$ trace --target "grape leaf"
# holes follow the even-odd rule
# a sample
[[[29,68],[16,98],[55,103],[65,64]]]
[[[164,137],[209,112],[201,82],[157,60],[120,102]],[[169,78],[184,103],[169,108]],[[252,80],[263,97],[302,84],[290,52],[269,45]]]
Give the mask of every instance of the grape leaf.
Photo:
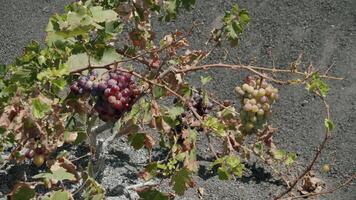
[[[59,181],[68,180],[74,181],[76,180],[75,176],[71,173],[67,172],[63,167],[58,167],[58,169],[52,171],[52,173],[41,173],[34,176],[32,177],[35,179],[43,178],[54,179]]]
[[[205,118],[203,122],[203,126],[212,130],[220,136],[222,137],[226,135],[225,128],[224,124],[220,123],[218,119],[214,117],[210,116],[206,118]]]
[[[139,192],[139,196],[144,200],[169,200],[169,197],[165,194],[155,189],[152,189],[152,188],[148,190],[144,190],[143,192]]]
[[[142,148],[144,144],[145,140],[145,134],[143,133],[138,133],[134,134],[131,134],[129,137],[129,141],[131,145],[132,146],[133,146],[135,150],[138,150]]]
[[[117,61],[120,61],[122,58],[115,50],[114,48],[106,48],[103,53],[103,54],[100,59],[97,59],[91,58],[91,64],[96,65],[105,65],[113,63]],[[83,65],[86,66],[88,65]]]
[[[85,67],[89,65],[89,59],[87,54],[85,53],[79,53],[81,54],[76,54],[72,55],[69,57],[67,62],[66,63],[71,71]]]
[[[238,6],[234,4],[231,10],[226,12],[224,17],[223,18],[224,26],[223,28],[230,42],[231,46],[235,46],[238,44],[240,36],[243,32],[244,31],[244,27],[248,24],[249,20],[249,15],[247,11],[243,9],[240,10]]]
[[[279,149],[275,151],[273,151],[273,155],[275,159],[279,160],[283,159],[286,155],[286,152],[280,149]]]
[[[332,131],[335,127],[334,123],[328,118],[326,118],[324,122],[325,126],[328,131]]]
[[[219,166],[218,171],[219,179],[222,180],[229,180],[231,177],[230,173],[228,171],[227,167],[224,165],[220,167]]]
[[[71,195],[69,192],[65,191],[57,191],[53,192],[51,196],[48,200],[69,200]]]
[[[25,183],[17,183],[14,187],[10,194],[9,195],[11,200],[29,200],[34,198],[36,193],[35,194],[35,189],[31,186]]]
[[[118,15],[115,11],[111,10],[104,10],[103,7],[99,6],[94,6],[96,7],[91,7],[90,10],[93,16],[93,20],[96,22],[98,22],[113,21],[117,20]]]
[[[329,88],[327,84],[323,81],[320,78],[318,74],[319,73],[314,73],[311,78],[311,79],[307,85],[306,84],[306,89],[311,92],[320,91],[321,95],[325,97],[328,93],[329,92]]]
[[[183,168],[182,169],[176,172],[172,178],[172,182],[174,191],[179,195],[183,195],[185,191],[192,182],[192,178],[188,175],[190,175],[190,173],[187,169]]]
[[[202,76],[200,77],[202,85],[205,85],[213,79],[211,78],[213,77],[209,76],[204,77]]]
[[[160,17],[160,20],[169,21],[173,20],[177,18],[177,13],[179,12],[179,8],[183,8],[182,7],[187,10],[191,9],[194,5],[195,4],[195,0],[166,0],[165,2],[164,0],[163,12],[164,10],[164,15]]]
[[[167,112],[168,112],[169,117],[171,117],[173,119],[180,115],[184,112],[184,108],[179,106],[175,106],[175,107],[168,108]]]
[[[294,153],[288,153],[287,156],[287,160],[286,158],[285,163],[286,165],[290,165],[294,163],[297,158],[297,155]]]
[[[51,106],[46,104],[47,103],[42,102],[39,98],[36,98],[32,100],[32,112],[34,116],[34,117],[39,118],[39,119],[44,117],[46,113],[47,113],[51,111]]]
[[[165,92],[164,88],[154,85],[152,88],[153,94],[153,96],[157,99],[158,99],[163,96]]]

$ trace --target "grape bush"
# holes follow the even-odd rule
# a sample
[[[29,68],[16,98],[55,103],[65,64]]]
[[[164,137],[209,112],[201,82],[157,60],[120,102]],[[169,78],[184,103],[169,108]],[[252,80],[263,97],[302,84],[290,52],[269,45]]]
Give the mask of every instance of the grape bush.
[[[334,126],[326,99],[329,89],[324,79],[341,80],[311,65],[306,70],[296,62],[285,68],[273,68],[239,64],[209,63],[207,58],[217,49],[237,46],[244,31],[250,20],[248,11],[235,5],[225,12],[220,26],[211,31],[205,50],[190,47],[189,37],[200,24],[192,22],[191,29],[186,31],[175,30],[158,39],[152,25],[153,20],[164,22],[175,20],[181,12],[193,9],[196,0],[80,0],[66,6],[64,13],[52,15],[46,29],[47,34],[44,47],[34,41],[24,48],[24,53],[11,64],[0,66],[0,167],[5,168],[20,164],[33,165],[37,167],[36,175],[19,180],[8,194],[9,199],[19,200],[36,199],[106,199],[106,191],[96,179],[93,170],[107,147],[116,137],[127,137],[127,142],[136,150],[144,148],[149,154],[144,169],[137,175],[143,183],[130,187],[131,199],[155,199],[159,200],[174,199],[176,195],[183,195],[187,189],[197,186],[193,175],[200,169],[197,157],[197,138],[205,138],[212,160],[210,169],[223,180],[236,179],[244,176],[246,163],[253,159],[271,170],[276,177],[285,182],[285,191],[278,191],[270,198],[279,199],[287,195],[295,195],[296,186],[307,182],[314,164],[327,144]],[[300,172],[295,165],[296,153],[283,150],[273,142],[273,134],[277,131],[270,121],[273,116],[273,106],[280,96],[277,86],[299,85],[321,100],[325,106],[325,137],[306,168]],[[218,99],[205,85],[215,77],[201,76],[201,83],[189,83],[187,76],[198,71],[206,71],[214,68],[221,68],[235,72],[245,71],[250,74],[242,82],[236,82],[236,98],[240,103],[235,104],[230,100]],[[86,167],[76,165],[74,161],[84,158],[74,158],[67,150],[79,145],[87,147]],[[103,145],[99,145],[96,136],[111,128],[115,137],[106,138]],[[171,188],[161,192],[161,179],[170,179]],[[302,195],[316,195],[315,187]],[[152,156],[154,151],[165,155],[159,158]],[[294,170],[299,175],[293,176],[289,172]]]

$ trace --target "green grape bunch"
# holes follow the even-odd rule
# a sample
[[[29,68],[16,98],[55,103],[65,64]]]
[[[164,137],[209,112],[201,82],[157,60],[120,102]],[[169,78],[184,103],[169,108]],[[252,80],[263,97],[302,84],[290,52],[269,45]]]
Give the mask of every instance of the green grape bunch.
[[[245,78],[245,82],[241,87],[237,86],[235,90],[241,100],[240,120],[242,124],[241,128],[244,133],[252,133],[262,128],[266,125],[268,119],[271,115],[271,107],[274,102],[278,99],[278,89],[274,87],[261,77],[257,76],[249,76]]]

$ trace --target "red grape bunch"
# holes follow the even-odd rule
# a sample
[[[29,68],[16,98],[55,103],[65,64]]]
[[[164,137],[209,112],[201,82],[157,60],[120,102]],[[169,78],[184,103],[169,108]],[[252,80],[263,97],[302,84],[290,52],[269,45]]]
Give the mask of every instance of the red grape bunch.
[[[90,94],[92,92],[94,84],[94,82],[97,78],[98,75],[96,71],[92,71],[86,76],[80,76],[78,79],[78,81],[73,82],[71,86],[70,87],[71,92],[75,94],[84,94],[88,93]]]
[[[94,108],[98,113],[100,118],[104,121],[114,121],[120,118],[124,112],[129,111],[137,98],[141,93],[135,82],[135,81],[132,75],[128,73],[122,72],[118,70],[112,70],[107,74],[105,74],[100,82],[94,84],[94,88],[93,93],[97,96],[97,100]]]
[[[267,81],[259,77],[253,76],[248,76],[245,81],[242,87],[236,87],[235,90],[240,97],[241,101],[242,108],[240,112],[240,118],[243,126],[242,127],[246,133],[250,133],[258,129],[261,129],[266,123],[268,118],[271,114],[271,106],[275,101],[278,97],[278,89],[274,88],[272,85],[267,83]]]

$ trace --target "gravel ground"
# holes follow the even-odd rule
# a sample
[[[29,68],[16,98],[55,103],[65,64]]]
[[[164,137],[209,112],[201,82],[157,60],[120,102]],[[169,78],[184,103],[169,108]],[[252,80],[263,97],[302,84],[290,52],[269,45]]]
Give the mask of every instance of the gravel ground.
[[[218,51],[212,55],[208,62],[231,62],[239,60],[243,63],[252,62],[259,65],[285,67],[303,52],[303,63],[312,62],[315,67],[336,66],[330,71],[334,75],[346,77],[344,81],[330,81],[331,91],[327,99],[332,107],[332,115],[337,127],[334,133],[333,139],[317,163],[315,170],[330,187],[356,172],[356,28],[356,0],[302,0],[298,1],[290,0],[242,0],[238,2],[240,6],[248,9],[251,15],[252,20],[241,41],[239,48],[230,51],[229,55],[224,55],[224,51]],[[281,99],[274,108],[276,115],[273,119],[273,124],[279,129],[275,139],[278,145],[299,155],[300,169],[307,164],[312,152],[322,139],[323,135],[320,102],[311,96],[302,88],[287,87],[280,90]],[[65,0],[50,1],[46,0],[0,0],[0,63],[8,63],[22,52],[22,47],[32,40],[43,40],[45,34],[44,30],[49,18],[53,13],[62,11],[63,6],[70,2]],[[231,181],[219,181],[216,176],[212,176],[206,173],[204,166],[209,166],[208,162],[203,161],[202,166],[196,179],[199,187],[205,188],[205,199],[239,199],[256,200],[265,199],[283,189],[269,174],[263,167],[252,165],[248,167],[252,173],[241,180]],[[140,162],[145,156],[145,152],[134,152],[127,148],[122,141],[118,139],[111,147],[110,153],[105,160],[105,167],[99,177],[102,183],[109,191],[110,199],[125,199],[114,186],[122,183],[131,184],[136,183],[134,176]],[[198,0],[195,12],[184,12],[175,23],[163,24],[155,23],[160,36],[171,30],[185,28],[191,25],[186,23],[196,19],[204,23],[192,36],[192,46],[198,48],[204,48],[203,44],[207,40],[207,36],[212,28],[218,26],[219,19],[223,14],[224,10],[231,7],[231,3],[236,1]],[[236,97],[232,91],[235,85],[239,83],[244,74],[222,70],[212,70],[205,72],[214,76],[214,81],[208,85],[210,90],[220,97],[234,100]],[[356,199],[356,186],[354,184],[320,199],[341,200],[351,200]],[[326,175],[321,172],[321,166],[326,163],[332,164],[332,172]],[[197,199],[196,191],[192,189],[187,192],[188,196],[181,199]],[[0,191],[5,193],[8,189],[2,179]],[[199,74],[191,76],[191,81],[198,81]],[[199,149],[206,149],[202,140]]]

